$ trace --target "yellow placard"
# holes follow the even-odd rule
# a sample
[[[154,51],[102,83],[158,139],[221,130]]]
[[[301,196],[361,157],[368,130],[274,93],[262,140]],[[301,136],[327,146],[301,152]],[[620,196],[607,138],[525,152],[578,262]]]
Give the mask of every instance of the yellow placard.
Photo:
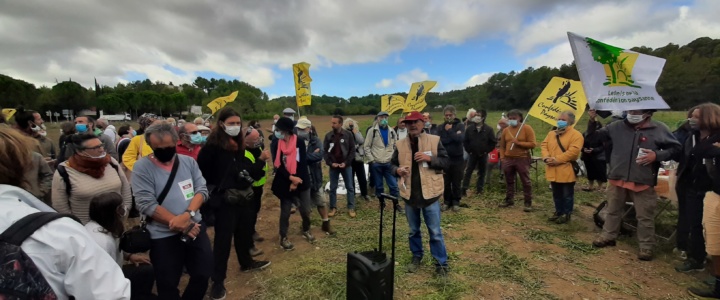
[[[236,98],[238,94],[238,91],[234,91],[234,92],[227,96],[219,97],[207,104],[207,107],[210,108],[212,114],[216,113],[216,112],[224,107],[229,103],[235,101]]]
[[[570,110],[575,112],[576,120],[579,120],[586,109],[587,101],[581,82],[558,77],[553,77],[534,103],[528,114],[554,126],[556,125],[558,115],[564,111]]]
[[[2,113],[4,116],[6,120],[8,120],[13,117],[16,112],[16,109],[2,109]]]
[[[421,82],[412,83],[410,91],[406,100],[403,108],[404,112],[418,111],[422,111],[427,105],[425,98],[426,94],[438,83],[435,81],[425,81]]]
[[[312,79],[309,74],[310,63],[302,62],[300,63],[293,64],[293,71],[295,84],[296,94],[296,99],[298,107],[311,105],[311,85]]]
[[[389,114],[393,114],[396,111],[400,110],[404,108],[405,101],[404,97],[397,95],[385,95],[381,97],[381,111],[385,111]]]

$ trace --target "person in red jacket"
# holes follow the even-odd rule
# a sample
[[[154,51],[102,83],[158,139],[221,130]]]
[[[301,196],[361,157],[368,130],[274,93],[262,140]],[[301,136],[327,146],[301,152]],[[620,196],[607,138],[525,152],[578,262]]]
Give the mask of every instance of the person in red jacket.
[[[192,157],[196,162],[199,153],[201,149],[201,145],[204,141],[201,133],[198,128],[198,126],[193,123],[187,123],[180,127],[178,131],[180,139],[179,140],[176,148],[178,154],[186,155]]]

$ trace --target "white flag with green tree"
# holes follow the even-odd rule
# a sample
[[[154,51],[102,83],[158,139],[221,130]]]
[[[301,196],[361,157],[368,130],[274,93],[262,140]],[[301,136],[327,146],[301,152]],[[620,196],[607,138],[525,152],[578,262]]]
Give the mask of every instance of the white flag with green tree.
[[[639,53],[603,43],[593,39],[568,32],[568,36],[579,75],[590,107],[597,110],[627,110],[650,109],[669,109],[668,105],[657,92],[655,85],[662,71],[665,61],[664,59]]]

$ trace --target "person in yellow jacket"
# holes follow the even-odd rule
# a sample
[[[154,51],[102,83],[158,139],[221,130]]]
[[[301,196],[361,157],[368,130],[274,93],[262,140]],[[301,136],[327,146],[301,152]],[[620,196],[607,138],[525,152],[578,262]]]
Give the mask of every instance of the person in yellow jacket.
[[[546,165],[546,178],[551,184],[555,209],[555,213],[547,220],[560,224],[569,222],[573,210],[574,202],[574,186],[577,178],[573,168],[573,164],[578,158],[584,143],[584,139],[581,133],[573,127],[576,118],[574,112],[570,111],[565,111],[560,114],[557,119],[557,129],[549,132],[545,139],[541,144],[542,158]]]
[[[140,127],[137,133],[137,135],[132,138],[126,150],[122,155],[122,163],[125,169],[129,170],[128,174],[132,171],[135,163],[141,158],[153,153],[153,149],[149,146],[144,137],[144,130],[156,121],[153,116],[141,116],[138,120]]]

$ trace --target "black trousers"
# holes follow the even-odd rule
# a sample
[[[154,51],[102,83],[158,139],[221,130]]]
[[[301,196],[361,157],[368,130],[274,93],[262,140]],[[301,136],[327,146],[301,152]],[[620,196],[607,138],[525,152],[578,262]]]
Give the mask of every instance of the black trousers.
[[[678,241],[683,241],[683,248],[677,247],[688,252],[688,257],[693,259],[697,262],[704,262],[707,254],[705,250],[705,242],[703,232],[702,219],[703,215],[705,191],[700,191],[696,190],[691,187],[686,187],[678,190],[682,191],[684,195],[678,202],[679,207],[678,228]]]
[[[311,222],[310,214],[313,208],[310,191],[309,189],[295,193],[296,196],[280,199],[281,211],[279,223],[280,225],[279,232],[280,238],[287,237],[289,227],[290,211],[293,203],[297,206],[302,219],[302,230],[306,231],[310,230]]]
[[[252,237],[254,230],[253,225],[257,215],[253,204],[244,206],[236,205],[231,205],[223,203],[220,209],[216,211],[214,246],[213,248],[214,268],[212,279],[214,283],[221,283],[225,280],[227,271],[227,265],[233,240],[238,261],[241,267],[248,267],[252,264],[253,260],[249,252],[253,244]]]
[[[601,183],[607,182],[607,164],[605,160],[599,160],[595,158],[589,158],[584,161],[587,172],[587,176],[588,180],[593,181],[597,181]]]
[[[255,212],[255,217],[254,217],[252,222],[253,234],[257,233],[256,227],[258,214],[261,208],[261,204],[262,200],[263,192],[264,191],[263,186],[259,186],[261,187],[253,187],[254,194],[253,203],[253,208]],[[252,242],[252,246],[250,247],[254,247],[254,240]]]
[[[444,201],[446,205],[450,206],[459,205],[462,196],[461,185],[463,174],[463,169],[464,161],[461,156],[460,158],[452,158],[448,160],[448,164],[446,168],[443,176],[444,180]]]
[[[462,189],[467,190],[469,189],[471,177],[474,171],[477,169],[478,173],[476,185],[476,191],[481,192],[484,190],[485,177],[486,173],[487,159],[487,153],[483,154],[470,154],[468,159],[467,164],[462,182]]]
[[[206,227],[203,223],[201,230],[196,239],[185,242],[181,241],[180,234],[164,238],[152,240],[150,256],[153,266],[159,299],[165,299],[202,300],[208,288],[208,282],[213,270],[212,252],[209,238],[206,231]],[[181,299],[178,287],[183,270],[185,266],[190,276],[189,280]]]
[[[126,278],[130,280],[131,286],[131,299],[138,299],[142,300],[147,299],[155,299],[152,290],[155,283],[155,278],[153,266],[149,264],[141,264],[137,266],[134,264],[128,264],[121,267]]]
[[[368,194],[368,186],[364,164],[363,162],[353,160],[352,167],[353,175],[357,176],[359,187],[360,185],[360,191],[362,196],[367,196]]]

